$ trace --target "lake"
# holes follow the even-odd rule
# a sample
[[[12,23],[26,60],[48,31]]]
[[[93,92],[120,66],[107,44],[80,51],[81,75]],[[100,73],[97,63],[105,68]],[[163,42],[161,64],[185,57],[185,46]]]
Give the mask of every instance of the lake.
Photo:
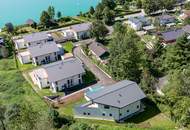
[[[25,23],[26,20],[30,18],[36,20],[34,21],[39,21],[39,18],[42,11],[47,9],[50,5],[54,6],[56,11],[60,11],[65,16],[74,16],[78,14],[79,14],[80,11],[85,12],[89,10],[90,6],[96,6],[100,0],[0,0],[0,28],[4,26],[6,22],[11,22],[15,25],[17,25]]]

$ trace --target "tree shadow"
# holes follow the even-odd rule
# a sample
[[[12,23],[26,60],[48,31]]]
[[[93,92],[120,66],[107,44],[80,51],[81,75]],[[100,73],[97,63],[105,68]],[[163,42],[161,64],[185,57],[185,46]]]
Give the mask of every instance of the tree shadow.
[[[144,112],[140,113],[139,114],[134,116],[130,118],[125,120],[125,123],[140,123],[145,121],[159,114],[160,113],[162,112],[160,110],[154,102],[147,98],[148,99],[145,99],[141,102],[145,105]]]

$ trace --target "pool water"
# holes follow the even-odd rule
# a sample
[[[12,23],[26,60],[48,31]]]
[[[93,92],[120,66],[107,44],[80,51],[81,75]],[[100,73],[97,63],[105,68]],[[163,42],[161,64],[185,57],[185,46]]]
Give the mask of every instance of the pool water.
[[[101,1],[99,0],[0,0],[0,28],[4,26],[6,22],[11,22],[15,25],[17,25],[25,23],[26,20],[30,18],[36,20],[34,21],[39,21],[39,18],[42,11],[47,9],[50,5],[55,7],[56,12],[59,11],[65,16],[74,16],[78,14],[79,14],[80,11],[85,12],[89,10],[90,6],[95,6]]]

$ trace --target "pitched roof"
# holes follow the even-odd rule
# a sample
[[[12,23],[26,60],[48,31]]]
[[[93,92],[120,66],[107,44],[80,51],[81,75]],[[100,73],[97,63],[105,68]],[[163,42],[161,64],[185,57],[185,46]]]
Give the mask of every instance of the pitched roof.
[[[100,57],[107,52],[108,52],[107,49],[108,48],[104,48],[106,47],[101,44],[102,43],[95,42],[94,42],[90,44],[89,47],[90,50],[94,52],[92,53],[94,53],[99,57]]]
[[[84,23],[80,24],[72,25],[71,28],[72,29],[77,32],[81,32],[86,31],[90,29],[91,23]]]
[[[182,30],[185,32],[190,34],[190,25],[187,25],[183,27]]]
[[[161,15],[157,17],[161,20],[171,19],[174,19],[176,17],[166,14],[165,15]]]
[[[49,38],[48,34],[45,32],[36,32],[38,33],[27,34],[29,35],[24,35],[23,38],[26,42],[32,42],[44,40]]]
[[[51,53],[56,52],[60,51],[59,50],[59,49],[56,43],[52,41],[53,42],[49,42],[47,43],[41,44],[34,46],[28,47],[28,51],[29,51],[32,57],[35,57]]]
[[[89,94],[88,96],[93,102],[97,103],[111,106],[115,107],[120,108],[124,107],[142,99],[146,97],[146,95],[144,93],[135,82],[127,80],[123,80],[115,84],[105,87],[99,91],[98,91],[94,93]]]
[[[179,29],[177,30],[165,32],[162,33],[162,37],[164,40],[165,41],[171,41],[175,40],[185,34],[185,32],[181,29]]]
[[[48,80],[51,82],[53,82],[68,78],[85,72],[85,71],[81,62],[76,58],[71,58],[66,60],[55,62],[47,65],[41,66],[45,69],[48,76]]]

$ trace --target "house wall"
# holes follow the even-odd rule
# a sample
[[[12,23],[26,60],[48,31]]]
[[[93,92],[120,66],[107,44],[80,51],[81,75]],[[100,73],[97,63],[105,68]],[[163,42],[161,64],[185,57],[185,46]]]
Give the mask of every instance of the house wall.
[[[36,74],[34,74],[34,77],[36,80],[35,84],[38,85],[38,86],[40,89],[47,88],[49,85],[48,79],[46,78],[41,78]]]
[[[22,56],[18,54],[18,56],[17,56],[21,64],[26,64],[31,62],[31,58],[30,55]]]
[[[120,109],[115,107],[111,107],[110,105],[109,109],[104,108],[104,105],[100,104],[94,104],[98,107],[94,108],[86,106],[82,106],[78,107],[75,108],[75,115],[79,117],[90,118],[96,118],[112,120],[118,120],[122,119],[126,117],[130,117],[131,116],[137,112],[141,109],[141,101],[136,101],[138,102],[135,102],[125,107]],[[136,107],[139,106],[138,108]]]
[[[70,88],[83,83],[82,80],[82,75],[84,74],[80,74],[80,77],[79,75],[75,75],[75,76],[64,79],[56,82],[52,82],[51,84],[51,88],[53,92],[62,91],[66,88]],[[68,80],[71,82],[72,79],[72,84],[69,85],[68,83]],[[79,82],[79,78],[81,82],[80,84]]]
[[[74,32],[74,37],[75,35],[76,40],[81,40],[87,38],[91,37],[90,36],[90,32],[88,31],[83,31],[81,32]]]
[[[32,62],[34,65],[38,65],[50,63],[47,61],[46,62],[46,57],[50,57],[50,62],[58,61],[56,60],[58,60],[58,56],[56,51],[56,55],[55,53],[52,53],[40,56],[32,58]],[[43,61],[44,61],[44,62],[43,63]]]
[[[141,30],[142,26],[142,24],[140,23],[136,24],[130,21],[128,21],[128,23],[132,29],[133,28],[135,30]]]

